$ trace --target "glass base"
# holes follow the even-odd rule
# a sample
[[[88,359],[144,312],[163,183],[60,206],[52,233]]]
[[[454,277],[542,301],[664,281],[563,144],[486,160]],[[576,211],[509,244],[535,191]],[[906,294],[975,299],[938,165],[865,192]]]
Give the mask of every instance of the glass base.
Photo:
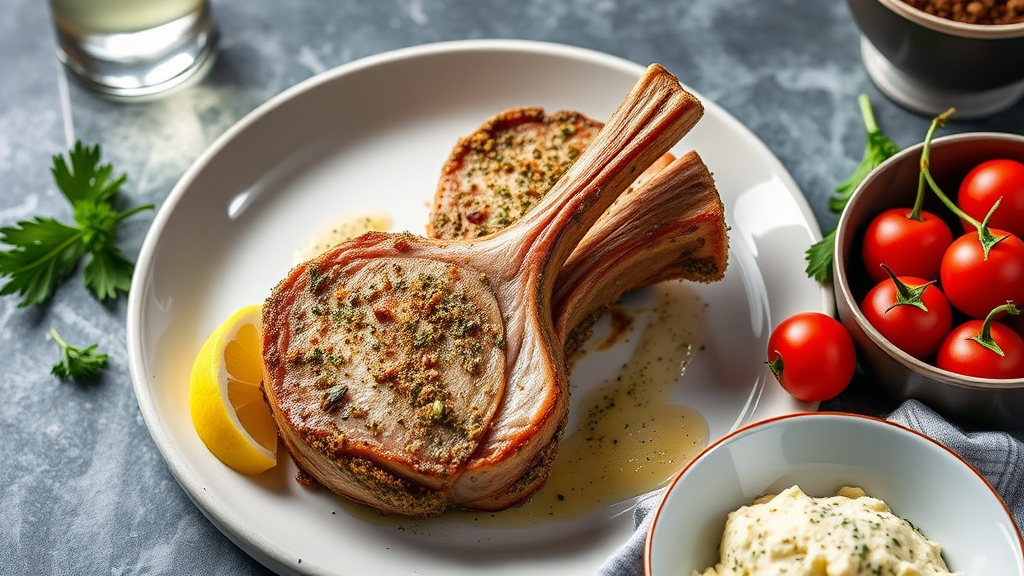
[[[898,104],[912,111],[934,117],[953,107],[956,111],[954,119],[976,119],[992,115],[1009,108],[1024,96],[1024,82],[1019,82],[995,89],[976,91],[958,91],[937,87],[913,78],[897,68],[877,50],[870,41],[861,37],[861,52],[864,65],[869,77],[884,94]]]
[[[88,88],[105,97],[116,100],[137,101],[165,94],[173,89],[185,87],[199,81],[210,69],[215,58],[219,36],[207,2],[202,9],[173,22],[148,30],[138,32],[102,34],[63,30],[58,26],[56,32],[58,43],[57,55],[71,76]]]

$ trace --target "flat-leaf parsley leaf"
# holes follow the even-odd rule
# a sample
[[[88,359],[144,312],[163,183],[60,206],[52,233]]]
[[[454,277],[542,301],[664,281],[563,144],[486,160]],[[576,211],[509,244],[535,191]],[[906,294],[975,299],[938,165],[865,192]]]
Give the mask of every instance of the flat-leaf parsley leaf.
[[[832,212],[838,214],[842,212],[855,190],[874,168],[899,151],[899,147],[889,138],[882,133],[876,123],[869,99],[866,94],[860,94],[858,101],[867,134],[867,139],[863,156],[860,163],[849,177],[838,185],[829,201],[829,207]],[[808,263],[806,270],[807,275],[821,282],[831,279],[835,236],[834,228],[806,251],[805,259]]]
[[[877,124],[867,94],[861,94],[858,98],[858,102],[865,127],[867,139],[862,160],[850,176],[836,187],[835,194],[829,201],[829,207],[832,212],[838,214],[842,212],[855,190],[874,168],[899,151],[899,147],[888,137],[882,133]]]
[[[71,378],[76,380],[91,379],[97,375],[100,369],[104,368],[109,357],[105,354],[98,353],[96,344],[83,348],[72,346],[65,342],[54,328],[50,328],[50,334],[62,349],[62,360],[52,367],[51,373],[61,378]]]
[[[52,218],[37,217],[0,229],[0,243],[12,246],[0,253],[0,275],[8,278],[0,291],[0,295],[17,294],[23,297],[19,307],[43,303],[53,294],[54,290],[76,270],[80,260],[85,256],[84,284],[98,300],[116,299],[120,292],[128,292],[134,265],[117,247],[117,228],[123,220],[141,211],[153,209],[153,204],[118,213],[112,203],[126,178],[125,173],[113,179],[111,164],[99,165],[100,145],[84,146],[79,140],[69,152],[70,166],[61,155],[54,156],[51,171],[58,188],[72,205],[75,225],[62,223]]]
[[[70,168],[62,155],[54,155],[51,170],[55,183],[71,204],[81,200],[106,201],[111,200],[126,180],[127,175],[123,173],[111,182],[112,167],[110,164],[99,166],[101,152],[98,144],[87,148],[78,140],[69,154]]]

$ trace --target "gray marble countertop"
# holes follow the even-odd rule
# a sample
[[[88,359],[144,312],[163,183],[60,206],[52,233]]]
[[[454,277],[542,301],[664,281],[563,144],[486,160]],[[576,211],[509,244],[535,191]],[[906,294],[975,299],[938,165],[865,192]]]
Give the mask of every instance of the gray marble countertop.
[[[161,204],[181,174],[210,143],[246,113],[291,85],[334,66],[395,48],[455,39],[516,38],[557,42],[599,50],[641,63],[662,62],[687,84],[728,110],[765,142],[794,176],[825,230],[835,223],[825,204],[829,193],[859,162],[865,139],[855,97],[864,91],[872,97],[879,124],[901,147],[921,141],[930,120],[902,109],[881,95],[866,75],[860,59],[858,33],[845,2],[785,0],[389,0],[297,0],[289,2],[213,1],[223,38],[216,66],[201,84],[154,102],[126,105],[100,99],[68,80],[55,57],[47,4],[40,0],[3,0],[0,25],[0,227],[40,214],[64,219],[71,216],[48,171],[51,155],[64,152],[75,139],[102,144],[105,159],[130,176],[124,193],[133,205]],[[130,383],[125,337],[125,299],[101,305],[82,289],[80,272],[45,305],[19,309],[16,296],[0,297],[0,398],[0,574],[256,574],[268,572],[210,524],[174,480],[145,427]],[[96,343],[111,356],[101,379],[87,384],[58,380],[49,371],[60,355],[47,333],[54,326],[70,343]],[[893,405],[860,379],[826,408],[885,414]],[[947,131],[1024,131],[1024,103],[983,121],[952,123]],[[150,212],[128,220],[119,245],[134,260],[154,214]]]

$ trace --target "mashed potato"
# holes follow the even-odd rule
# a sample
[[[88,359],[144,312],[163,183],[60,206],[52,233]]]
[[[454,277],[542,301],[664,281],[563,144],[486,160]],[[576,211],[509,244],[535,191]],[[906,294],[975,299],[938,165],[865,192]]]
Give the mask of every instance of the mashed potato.
[[[859,488],[843,488],[836,497],[810,498],[796,485],[773,497],[762,498],[729,514],[720,547],[721,561],[703,572],[694,571],[693,576],[934,576],[951,574],[941,556],[941,547],[921,534],[911,523],[893,514],[885,502],[867,496]]]

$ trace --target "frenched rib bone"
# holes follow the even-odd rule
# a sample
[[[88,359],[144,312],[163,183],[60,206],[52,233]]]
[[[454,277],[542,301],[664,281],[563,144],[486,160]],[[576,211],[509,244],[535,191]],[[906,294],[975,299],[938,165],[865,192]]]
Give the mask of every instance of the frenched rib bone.
[[[567,358],[587,338],[594,323],[604,311],[630,290],[671,279],[712,282],[722,279],[727,264],[728,242],[723,207],[710,173],[696,152],[690,151],[637,187],[622,195],[590,231],[559,273],[553,301],[555,331],[558,342],[564,342]],[[545,449],[539,452],[532,466],[505,490],[487,498],[459,503],[462,507],[489,510],[500,510],[522,502],[546,482],[562,434],[560,430]]]
[[[711,173],[696,151],[689,151],[653,176],[646,184],[620,197],[578,246],[560,273],[554,296],[556,333],[565,341],[567,354],[572,354],[587,337],[594,323],[602,313],[628,291],[669,280],[680,279],[707,283],[721,280],[724,276],[728,259],[728,240],[724,209]]]
[[[672,147],[702,116],[702,105],[658,64],[650,66],[602,131],[539,204],[516,223],[496,233],[475,240],[433,240],[406,234],[367,233],[293,269],[274,289],[263,307],[265,377],[264,390],[284,443],[300,468],[330,489],[388,513],[432,516],[453,505],[493,498],[524,476],[561,430],[569,404],[563,347],[552,320],[552,297],[559,271],[589,228],[642,171]]]

